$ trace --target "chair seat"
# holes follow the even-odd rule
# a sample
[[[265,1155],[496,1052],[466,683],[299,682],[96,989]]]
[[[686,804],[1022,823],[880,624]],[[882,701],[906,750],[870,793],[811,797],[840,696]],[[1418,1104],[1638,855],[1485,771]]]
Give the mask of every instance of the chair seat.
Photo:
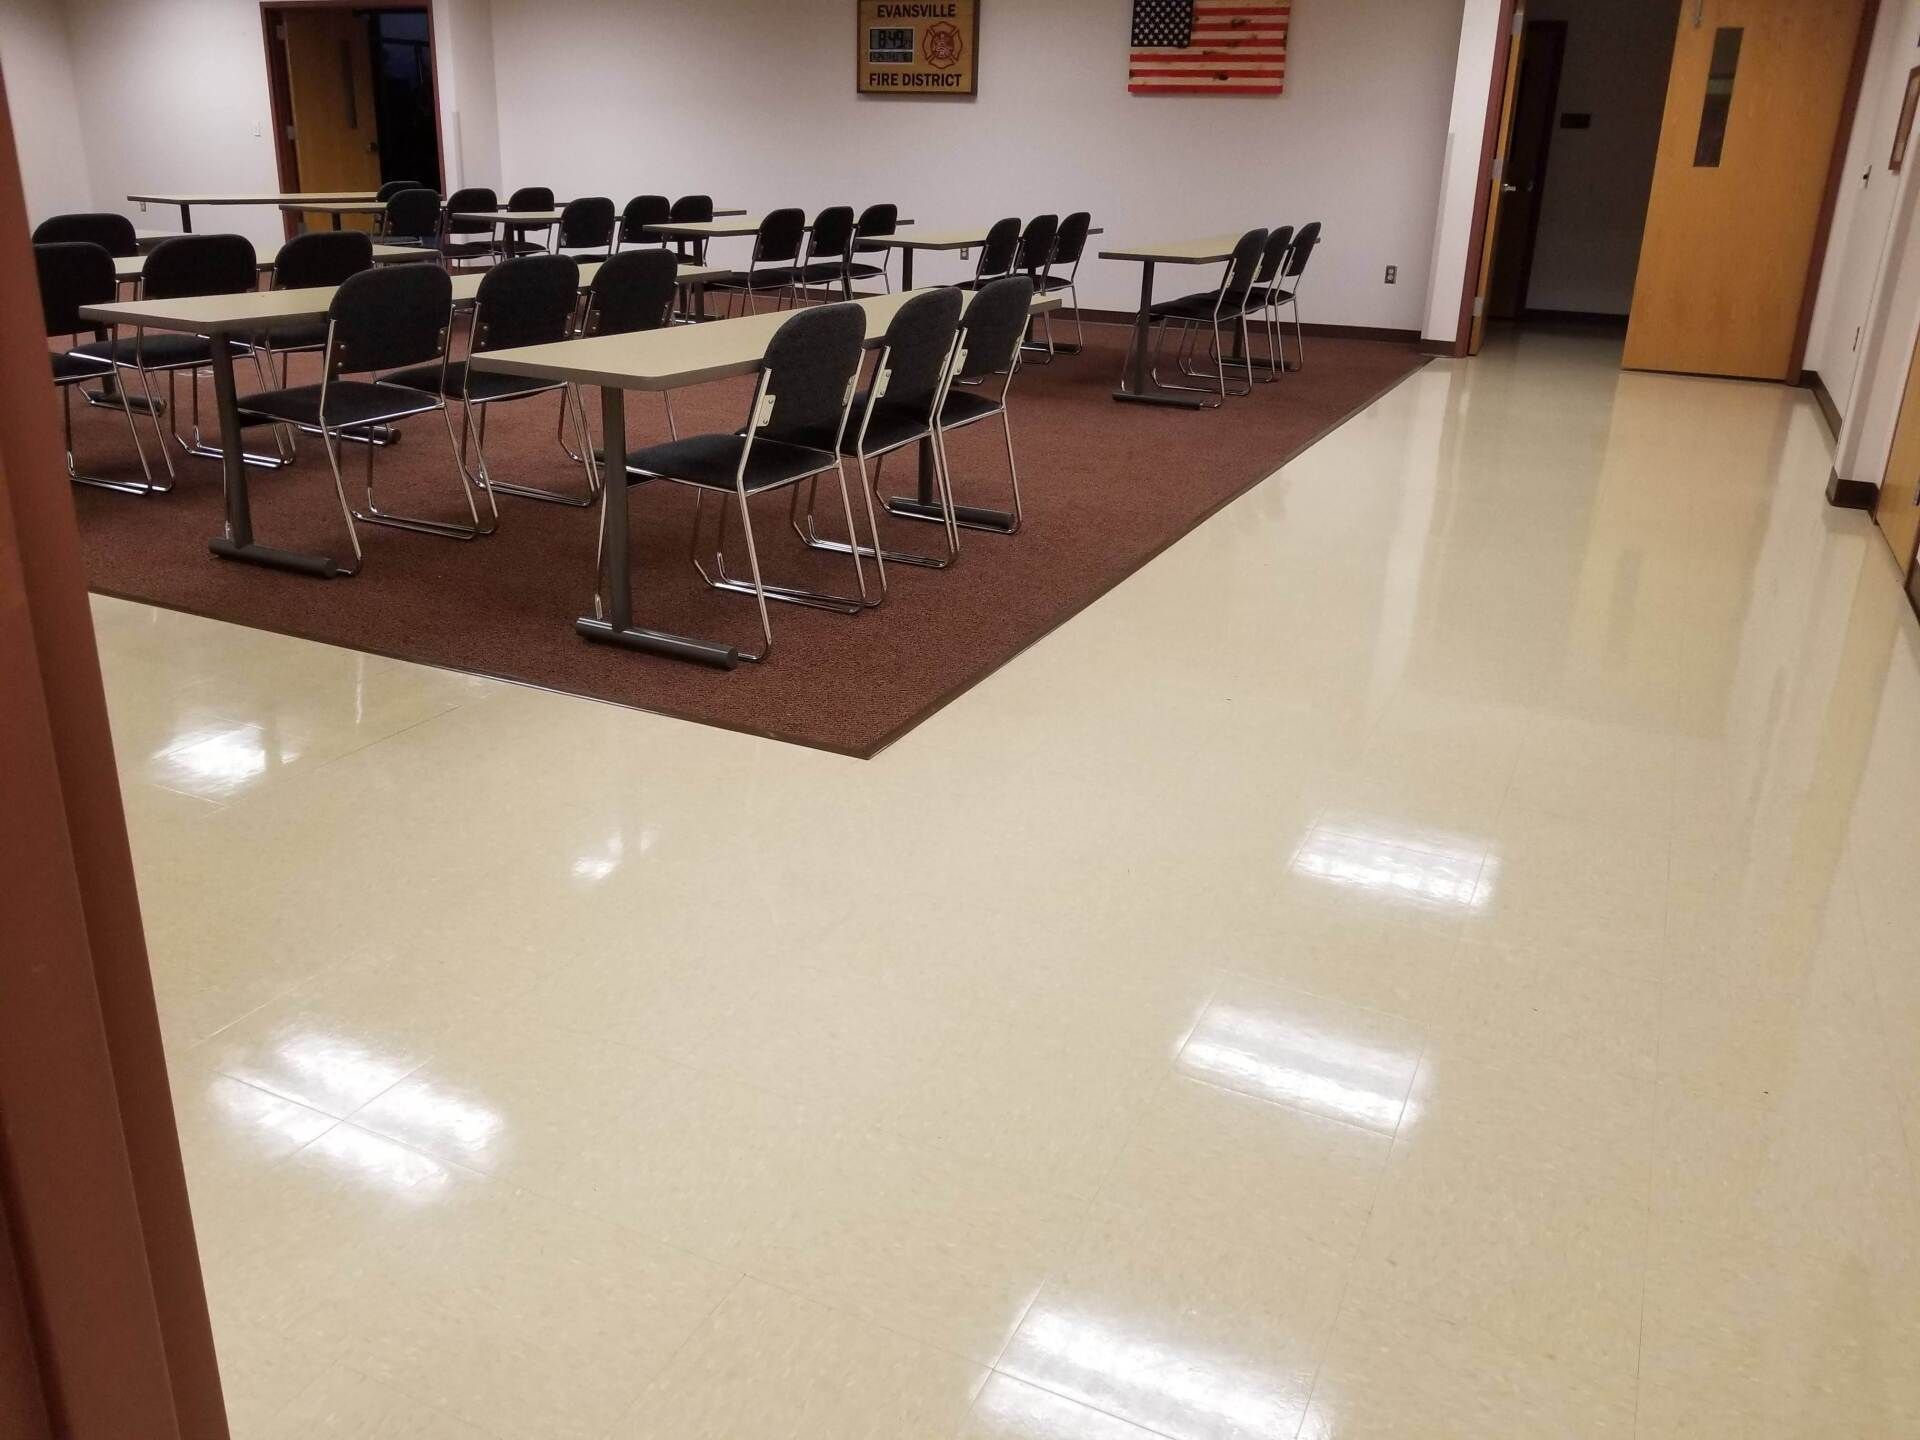
[[[752,271],[730,271],[710,278],[704,282],[707,289],[730,289],[758,291],[782,288],[792,284],[801,273],[800,266],[765,267]]]
[[[88,342],[73,349],[72,354],[105,359],[124,366],[140,365],[149,370],[160,370],[195,367],[211,364],[212,344],[209,338],[180,333],[153,332],[141,337],[124,335],[118,339]],[[232,352],[237,355],[249,353],[250,349],[244,342],[229,341]]]
[[[439,248],[443,256],[448,259],[471,259],[493,257],[497,252],[497,248],[492,241],[450,241],[441,244]]]
[[[111,374],[115,368],[111,361],[97,356],[66,351],[50,353],[54,383],[58,385],[70,384]]]
[[[564,388],[564,382],[548,381],[476,369],[471,374],[471,390],[462,389],[469,383],[466,361],[452,361],[445,368],[445,397],[459,400],[464,394],[475,402],[488,402],[546,393]],[[441,393],[441,367],[437,364],[428,364],[388,374],[383,382],[436,394]]]
[[[1073,280],[1064,276],[1049,275],[1035,278],[1036,291],[1043,294],[1070,289],[1073,285]]]
[[[716,433],[694,436],[630,452],[627,461],[629,484],[652,477],[667,477],[716,490],[734,491],[741,451],[747,440],[741,436]],[[761,438],[753,443],[743,484],[752,493],[786,484],[836,466],[836,456],[830,451]]]
[[[1006,274],[973,278],[957,282],[954,288],[971,291],[980,289],[1000,279],[1009,278]]]
[[[243,421],[275,420],[307,425],[325,424],[336,429],[398,419],[432,410],[440,405],[439,396],[414,388],[383,382],[333,380],[326,388],[326,416],[320,414],[322,386],[315,384],[245,396],[239,407]]]
[[[848,266],[846,272],[850,279],[866,279],[881,278],[889,274],[886,266],[866,264],[855,262]]]
[[[1250,290],[1248,300],[1250,306],[1257,306],[1286,304],[1293,299],[1293,292],[1283,288],[1258,286]]]
[[[496,249],[510,257],[544,254],[548,252],[546,245],[522,239],[510,238],[500,242]]]
[[[864,450],[871,455],[925,437],[929,432],[927,403],[905,404],[881,399],[866,427]],[[844,454],[853,455],[859,450],[859,417],[865,413],[870,392],[861,392],[855,399],[852,415],[841,447]]]
[[[955,389],[950,391],[943,406],[940,419],[943,428],[950,428],[975,422],[1000,413],[1005,408],[997,395],[991,396],[965,390]]]
[[[1173,318],[1211,322],[1217,309],[1221,319],[1236,318],[1243,309],[1255,304],[1250,295],[1237,309],[1230,299],[1223,302],[1218,291],[1197,293],[1154,304],[1149,311],[1150,316],[1157,318]]]
[[[329,325],[324,321],[313,321],[278,327],[255,338],[255,344],[266,346],[279,353],[307,350],[318,350],[325,347]]]

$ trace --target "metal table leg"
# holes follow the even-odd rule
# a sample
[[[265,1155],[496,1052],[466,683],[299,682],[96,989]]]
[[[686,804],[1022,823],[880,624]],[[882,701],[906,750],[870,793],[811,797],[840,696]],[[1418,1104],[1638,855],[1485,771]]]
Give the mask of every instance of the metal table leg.
[[[619,463],[603,465],[601,492],[601,555],[604,616],[579,616],[575,629],[582,637],[631,649],[731,669],[738,665],[738,647],[633,626],[632,616],[631,568],[628,516],[629,497],[624,468],[625,443],[624,392],[616,386],[602,386],[604,450],[620,458]]]
[[[1127,368],[1120,387],[1112,393],[1115,401],[1160,405],[1191,409],[1203,408],[1205,403],[1200,397],[1173,393],[1151,386],[1148,370],[1148,352],[1151,336],[1151,316],[1155,262],[1148,260],[1142,262],[1142,278],[1141,297],[1128,353]]]
[[[238,411],[231,349],[223,335],[214,335],[211,348],[218,420],[223,443],[221,455],[226,512],[225,535],[209,541],[209,550],[218,556],[328,579],[342,570],[329,556],[290,551],[261,545],[254,541]]]
[[[904,517],[944,522],[945,512],[938,495],[932,440],[922,440],[918,448],[918,481],[916,497],[892,496],[886,501],[888,512]],[[975,528],[1012,533],[1016,518],[1011,512],[955,504],[954,514],[958,523]]]
[[[914,289],[913,272],[915,248],[911,246],[900,246],[902,261],[901,287],[904,292]]]
[[[191,233],[191,212],[190,205],[182,201],[179,205],[182,229],[183,233]]]

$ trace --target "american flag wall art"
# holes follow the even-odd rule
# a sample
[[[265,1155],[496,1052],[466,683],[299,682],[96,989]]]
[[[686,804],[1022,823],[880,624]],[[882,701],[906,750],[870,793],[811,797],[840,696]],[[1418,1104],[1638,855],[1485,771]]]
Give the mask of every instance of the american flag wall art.
[[[1134,0],[1128,79],[1129,92],[1139,94],[1279,95],[1284,87],[1291,0]]]

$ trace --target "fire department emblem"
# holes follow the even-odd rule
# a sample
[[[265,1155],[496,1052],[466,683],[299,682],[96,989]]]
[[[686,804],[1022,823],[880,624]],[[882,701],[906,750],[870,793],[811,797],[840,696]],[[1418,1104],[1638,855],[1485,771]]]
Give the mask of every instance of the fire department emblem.
[[[942,22],[928,26],[925,32],[923,47],[924,59],[928,65],[937,69],[950,69],[958,64],[962,55],[963,43],[958,27],[950,23]]]

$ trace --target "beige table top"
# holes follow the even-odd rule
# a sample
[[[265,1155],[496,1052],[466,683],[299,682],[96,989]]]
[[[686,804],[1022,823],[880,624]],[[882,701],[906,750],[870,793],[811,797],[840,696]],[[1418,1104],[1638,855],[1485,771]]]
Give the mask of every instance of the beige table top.
[[[1193,264],[1217,263],[1228,260],[1241,237],[1238,233],[1105,250],[1098,252],[1101,259]]]
[[[453,212],[450,217],[454,220],[535,227],[557,224],[562,213],[559,209],[514,211],[510,210]]]
[[[128,201],[177,205],[279,205],[306,202],[338,202],[371,201],[378,195],[376,190],[335,190],[308,192],[247,192],[213,193],[153,192],[128,194]]]
[[[481,370],[646,391],[659,391],[754,372],[773,336],[794,312],[776,311],[734,319],[489,352],[471,358],[474,367]],[[867,297],[853,302],[867,315],[867,345],[877,345],[897,310],[915,291]],[[1061,297],[1035,295],[1032,307],[1034,313],[1060,308]]]
[[[764,220],[764,216],[747,217],[744,212],[732,212],[742,218],[730,219],[717,218],[724,213],[716,211],[716,220],[708,222],[687,222],[671,221],[645,226],[646,232],[675,238],[706,239],[750,237],[756,234]],[[909,226],[915,223],[911,218],[896,219],[898,225]],[[810,229],[813,222],[810,217],[803,227]]]
[[[859,244],[874,244],[903,249],[954,250],[977,248],[986,243],[986,230],[962,230],[917,232],[912,235],[895,234],[884,236],[859,237]],[[1101,227],[1090,227],[1089,236],[1105,233]]]
[[[315,202],[304,204],[283,204],[278,208],[292,212],[340,214],[383,214],[388,207],[379,201],[353,200]]]
[[[252,333],[264,325],[325,319],[337,287],[328,286],[286,290],[264,290],[237,294],[124,302],[82,307],[81,316],[89,321],[199,334]],[[454,302],[471,303],[486,272],[452,276]],[[702,280],[720,272],[721,267],[681,265],[677,273],[682,284]],[[581,265],[581,286],[590,285],[601,261]]]
[[[390,245],[375,243],[372,248],[375,264],[438,260],[438,252],[421,247]],[[148,256],[144,253],[128,257],[115,257],[116,277],[121,280],[135,280],[142,277]],[[275,258],[269,257],[257,261],[257,269],[270,272],[275,266]]]

